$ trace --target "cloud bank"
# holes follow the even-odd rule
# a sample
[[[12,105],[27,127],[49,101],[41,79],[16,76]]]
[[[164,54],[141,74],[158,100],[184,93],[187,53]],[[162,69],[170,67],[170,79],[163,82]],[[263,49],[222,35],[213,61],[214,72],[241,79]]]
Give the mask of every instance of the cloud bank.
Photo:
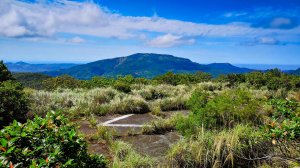
[[[0,36],[9,38],[36,37],[50,38],[58,33],[66,33],[75,34],[74,38],[69,41],[77,44],[86,41],[77,35],[86,35],[104,38],[131,39],[139,39],[142,37],[148,41],[147,44],[154,47],[170,47],[179,45],[194,44],[196,39],[189,37],[203,37],[201,36],[222,38],[231,37],[243,37],[243,38],[256,36],[265,36],[271,34],[275,34],[288,36],[289,35],[300,34],[300,30],[299,26],[291,29],[278,29],[290,24],[290,20],[283,18],[278,18],[272,21],[270,26],[273,29],[268,29],[260,27],[253,27],[249,24],[245,23],[216,24],[196,23],[162,18],[157,16],[153,17],[142,17],[124,16],[107,10],[96,4],[89,2],[73,2],[65,0],[57,0],[51,3],[29,3],[12,0],[0,0]],[[157,33],[164,34],[151,39],[147,39],[151,33]]]

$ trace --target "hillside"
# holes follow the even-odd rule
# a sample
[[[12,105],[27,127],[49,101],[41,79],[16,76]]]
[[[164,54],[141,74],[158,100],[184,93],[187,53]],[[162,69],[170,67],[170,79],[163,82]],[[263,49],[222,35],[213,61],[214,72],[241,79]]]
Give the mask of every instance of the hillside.
[[[297,68],[299,69],[288,71],[286,72],[293,75],[297,75],[300,76],[300,68]]]
[[[192,73],[197,71],[201,71],[205,72],[210,73],[214,76],[218,76],[219,74],[238,73],[244,73],[252,70],[245,68],[240,68],[233,66],[230,64],[217,63],[211,64],[206,65],[193,62],[191,60],[170,55],[157,54],[143,53],[138,53],[126,57],[122,57],[102,60],[72,67],[68,69],[60,70],[56,71],[46,72],[44,73],[52,76],[56,76],[64,74],[67,74],[79,79],[89,79],[95,76],[104,76],[113,77],[119,75],[125,75],[130,74],[136,77],[142,77],[151,78],[158,75],[163,74],[169,71],[176,73]]]
[[[19,62],[13,63],[7,62],[9,63],[5,63],[9,70],[13,72],[36,72],[53,71],[63,69],[71,68],[72,67],[77,65],[79,64],[66,63],[48,64],[31,64],[24,62]]]
[[[17,73],[13,73],[13,77],[19,82],[23,84],[23,86],[36,89],[41,89],[42,87],[42,82],[47,79],[51,78],[50,76],[38,73],[24,72],[15,72]]]

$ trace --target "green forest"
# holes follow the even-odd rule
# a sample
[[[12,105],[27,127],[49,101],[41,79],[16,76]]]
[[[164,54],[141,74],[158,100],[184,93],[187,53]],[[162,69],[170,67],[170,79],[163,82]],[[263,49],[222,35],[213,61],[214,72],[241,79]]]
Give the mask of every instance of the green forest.
[[[89,80],[79,80],[67,75],[52,77],[36,73],[11,73],[4,64],[0,61],[0,167],[28,167],[32,168],[39,167],[48,168],[81,167],[102,168],[106,167],[123,168],[174,167],[182,168],[215,167],[259,167],[263,168],[284,167],[300,167],[300,77],[295,75],[287,74],[277,69],[251,72],[243,74],[231,74],[214,77],[207,73],[202,72],[190,73],[178,73],[168,72],[150,79],[146,78],[138,78],[128,75],[112,78],[97,76]],[[160,147],[167,149],[160,153],[144,152],[133,143],[125,140],[130,139],[138,141],[142,137],[146,138],[167,136],[175,134],[171,144]],[[105,125],[106,118],[112,119],[118,117],[133,115],[138,116],[146,114],[152,119],[148,122],[144,122],[142,126],[124,131]],[[148,146],[145,142],[139,146]]]

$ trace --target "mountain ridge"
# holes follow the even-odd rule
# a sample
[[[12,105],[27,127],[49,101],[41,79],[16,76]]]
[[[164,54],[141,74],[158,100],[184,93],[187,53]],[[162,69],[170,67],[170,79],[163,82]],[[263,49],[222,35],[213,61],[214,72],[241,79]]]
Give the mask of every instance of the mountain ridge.
[[[10,62],[6,62],[5,64],[8,68],[10,71],[15,72],[36,72],[53,71],[62,69],[66,69],[77,65],[79,64],[67,63],[62,63],[44,64],[31,64],[21,61],[19,61],[15,63]]]
[[[132,75],[136,77],[142,77],[151,78],[155,76],[163,74],[170,71],[176,73],[193,73],[199,71],[210,73],[214,76],[217,76],[221,74],[236,73],[244,73],[249,72],[254,70],[246,68],[240,68],[227,63],[200,64],[192,61],[190,59],[178,57],[171,55],[166,54],[144,53],[137,53],[127,56],[119,57],[100,60],[72,67],[67,69],[61,70],[44,72],[45,74],[53,76],[57,76],[65,74],[72,76],[79,79],[89,79],[95,76],[99,76],[114,77],[118,75]]]

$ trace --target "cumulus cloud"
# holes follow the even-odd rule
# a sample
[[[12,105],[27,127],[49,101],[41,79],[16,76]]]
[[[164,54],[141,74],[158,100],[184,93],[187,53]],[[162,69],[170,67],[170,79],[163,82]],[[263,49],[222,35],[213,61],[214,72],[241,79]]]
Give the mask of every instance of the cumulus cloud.
[[[99,37],[125,39],[131,38],[142,39],[146,39],[147,33],[160,33],[165,35],[154,39],[148,44],[160,44],[160,46],[172,46],[180,44],[192,44],[194,40],[186,37],[208,36],[211,37],[233,37],[240,36],[244,37],[261,36],[274,33],[281,34],[293,34],[300,32],[299,27],[288,30],[266,29],[252,27],[251,25],[242,23],[235,23],[219,25],[200,23],[187,22],[178,20],[165,19],[157,16],[153,17],[141,17],[125,16],[111,12],[94,3],[88,2],[77,2],[65,0],[54,0],[54,2],[42,3],[29,3],[13,0],[0,0],[0,36],[11,37],[40,37],[44,38],[51,37],[58,33],[66,33],[78,35],[87,35]],[[274,25],[286,24],[283,19],[274,21]],[[77,38],[73,41],[82,41]]]
[[[195,43],[195,39],[186,39],[181,36],[178,36],[170,34],[166,34],[166,35],[159,36],[148,42],[149,45],[153,47],[162,47],[162,48],[166,47],[170,47],[180,45],[188,45],[193,44]]]

